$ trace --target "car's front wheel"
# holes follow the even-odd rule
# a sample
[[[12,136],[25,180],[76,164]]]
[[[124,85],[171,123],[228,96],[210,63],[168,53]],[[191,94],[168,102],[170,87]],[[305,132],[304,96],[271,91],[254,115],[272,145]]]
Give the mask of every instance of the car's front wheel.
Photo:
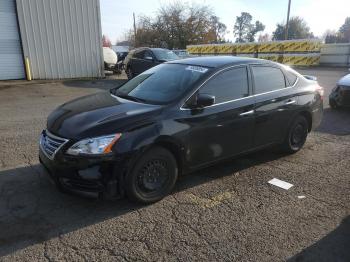
[[[300,115],[295,118],[290,127],[284,141],[282,145],[282,150],[286,152],[287,153],[295,153],[299,151],[302,148],[306,141],[308,133],[308,122],[307,120],[304,116]]]
[[[160,200],[170,193],[174,186],[178,176],[178,169],[176,160],[171,152],[161,147],[154,147],[146,152],[136,163],[125,179],[125,187],[128,198],[134,201],[145,203],[152,203]]]
[[[127,77],[129,80],[133,78],[134,76],[132,69],[129,67],[131,66],[127,67],[126,72]]]

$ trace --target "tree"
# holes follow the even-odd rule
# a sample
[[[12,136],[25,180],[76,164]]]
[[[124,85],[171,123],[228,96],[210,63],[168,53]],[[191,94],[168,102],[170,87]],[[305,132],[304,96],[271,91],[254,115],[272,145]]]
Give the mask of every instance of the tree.
[[[266,27],[259,21],[254,22],[256,23],[252,23],[252,15],[246,12],[242,12],[241,15],[236,17],[236,21],[235,23],[233,32],[236,37],[236,42],[251,42],[255,41],[255,36],[258,32],[263,31]]]
[[[295,39],[301,39],[314,38],[314,36],[306,22],[303,18],[297,16],[295,17],[290,18],[289,24],[288,35],[288,40]],[[280,23],[281,24],[277,24],[277,28],[276,29],[273,33],[273,40],[285,40],[285,36],[286,24]]]
[[[225,39],[224,39],[226,32],[227,28],[226,25],[221,22],[220,23],[220,18],[214,15],[210,17],[210,28],[208,34],[208,40],[213,40],[213,43],[220,43],[225,42]]]
[[[340,34],[341,32],[342,36],[346,42],[350,42],[350,17],[347,17],[345,20],[344,24],[340,27],[339,32]]]
[[[198,44],[215,43],[224,41],[224,37],[226,32],[226,26],[215,15],[210,7],[205,5],[198,5],[194,4],[190,5],[182,2],[174,2],[161,7],[154,18],[146,16],[138,17],[138,20],[136,34],[136,40],[137,46],[162,47],[172,49],[183,49],[190,44]],[[131,29],[126,39],[133,41],[133,34]]]
[[[102,41],[103,47],[111,47],[112,45],[110,39],[109,40],[108,36],[104,35],[102,37]]]
[[[263,34],[259,35],[258,40],[258,42],[266,42],[271,41],[271,34],[270,36],[267,32],[266,34]]]
[[[254,42],[255,40],[255,36],[258,32],[266,30],[265,29],[265,25],[263,25],[260,21],[256,21],[254,27],[253,25],[248,33],[247,38],[248,36],[248,41],[250,42]]]

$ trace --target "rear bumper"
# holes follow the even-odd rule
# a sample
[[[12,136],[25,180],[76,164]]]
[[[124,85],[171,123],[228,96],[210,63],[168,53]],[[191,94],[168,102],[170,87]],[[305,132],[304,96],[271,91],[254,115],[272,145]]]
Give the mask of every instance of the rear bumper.
[[[39,158],[40,162],[44,167],[50,177],[59,188],[71,192],[86,196],[98,197],[103,195],[108,198],[114,198],[120,195],[120,191],[118,185],[119,176],[124,169],[121,162],[112,161],[110,158],[90,159],[66,158],[62,157],[52,160],[48,158],[40,147],[39,152]]]

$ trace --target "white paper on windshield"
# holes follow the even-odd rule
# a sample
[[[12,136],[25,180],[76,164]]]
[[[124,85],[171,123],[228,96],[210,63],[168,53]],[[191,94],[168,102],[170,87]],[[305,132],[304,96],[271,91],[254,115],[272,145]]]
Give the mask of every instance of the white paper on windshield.
[[[187,65],[186,70],[194,71],[202,73],[204,73],[208,71],[208,69],[203,67],[197,66],[188,66]]]

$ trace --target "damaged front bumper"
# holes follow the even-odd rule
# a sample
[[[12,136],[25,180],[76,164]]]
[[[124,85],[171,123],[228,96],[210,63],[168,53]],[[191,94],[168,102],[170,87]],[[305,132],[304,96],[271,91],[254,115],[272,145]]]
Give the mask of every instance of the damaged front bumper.
[[[117,159],[113,156],[108,156],[95,158],[91,157],[76,157],[64,155],[58,155],[52,160],[44,153],[42,148],[39,148],[39,158],[40,162],[45,168],[51,178],[62,191],[75,193],[86,196],[94,197],[115,198],[119,198],[124,195],[124,191],[122,187],[123,174],[125,173],[124,163],[126,162],[121,159]]]

